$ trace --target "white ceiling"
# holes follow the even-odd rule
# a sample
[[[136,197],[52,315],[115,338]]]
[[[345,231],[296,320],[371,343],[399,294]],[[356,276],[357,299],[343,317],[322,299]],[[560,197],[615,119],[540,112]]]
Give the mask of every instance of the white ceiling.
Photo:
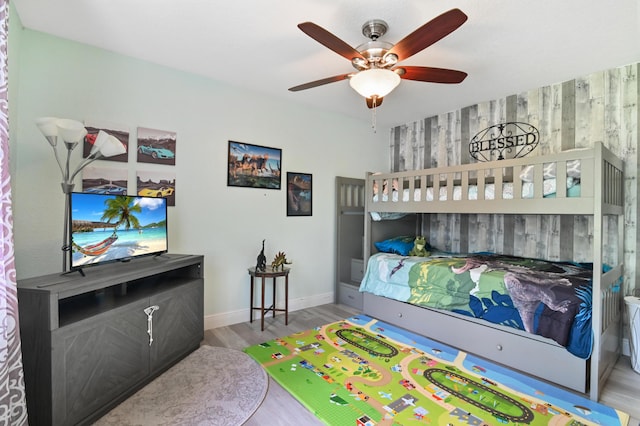
[[[294,93],[286,89],[303,83],[354,71],[349,61],[316,42],[297,28],[299,22],[312,21],[354,47],[368,40],[361,33],[362,24],[369,19],[383,19],[391,27],[382,40],[395,43],[428,21],[454,7],[461,9],[469,18],[459,29],[401,64],[458,69],[470,74],[460,85],[446,85],[403,80],[398,88],[385,98],[376,115],[377,128],[393,126],[596,72],[640,61],[640,2],[636,0],[463,0],[457,1],[415,0],[165,0],[12,0],[25,27],[199,75],[240,87],[351,116],[370,122],[372,116],[363,99],[352,90],[346,80]]]

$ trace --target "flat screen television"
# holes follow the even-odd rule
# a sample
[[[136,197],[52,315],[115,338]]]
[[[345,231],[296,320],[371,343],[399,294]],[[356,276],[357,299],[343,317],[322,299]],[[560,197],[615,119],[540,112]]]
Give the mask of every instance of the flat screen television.
[[[126,261],[139,257],[166,253],[168,249],[167,210],[167,198],[89,193],[70,193],[70,208],[69,226],[71,237],[69,254],[70,258],[70,269],[73,271],[107,262]]]

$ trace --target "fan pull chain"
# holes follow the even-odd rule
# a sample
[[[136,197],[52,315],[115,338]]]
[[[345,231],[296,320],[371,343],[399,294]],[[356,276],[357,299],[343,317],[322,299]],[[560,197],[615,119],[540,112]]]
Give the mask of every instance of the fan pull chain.
[[[377,98],[373,96],[372,120],[372,128],[374,133],[377,133],[376,122],[376,111],[377,107],[376,106],[377,102]]]

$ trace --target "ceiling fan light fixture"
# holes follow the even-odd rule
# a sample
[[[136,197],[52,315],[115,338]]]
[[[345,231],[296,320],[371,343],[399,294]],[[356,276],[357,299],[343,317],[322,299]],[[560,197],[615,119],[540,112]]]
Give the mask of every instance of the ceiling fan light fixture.
[[[387,95],[397,87],[401,80],[400,76],[396,73],[387,69],[369,69],[357,73],[350,78],[350,86],[363,97],[368,98],[376,97],[381,98]]]

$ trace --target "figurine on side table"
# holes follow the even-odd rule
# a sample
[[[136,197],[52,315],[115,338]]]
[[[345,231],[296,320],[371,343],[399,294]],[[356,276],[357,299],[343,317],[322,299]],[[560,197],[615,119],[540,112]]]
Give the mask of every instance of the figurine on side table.
[[[273,271],[277,271],[279,267],[282,272],[284,269],[284,265],[291,264],[292,262],[287,260],[286,258],[286,254],[283,252],[278,252],[278,253],[275,257],[271,265]]]
[[[265,241],[263,238],[262,245],[262,249],[257,257],[257,261],[256,265],[255,270],[258,271],[264,272],[266,269],[266,257],[264,253],[264,245]]]

